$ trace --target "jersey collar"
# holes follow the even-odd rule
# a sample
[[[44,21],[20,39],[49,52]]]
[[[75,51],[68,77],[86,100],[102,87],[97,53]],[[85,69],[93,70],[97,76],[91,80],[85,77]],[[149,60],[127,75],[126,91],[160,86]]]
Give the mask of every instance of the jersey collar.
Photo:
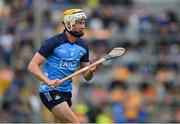
[[[69,41],[65,32],[66,32],[65,28],[63,32],[63,37],[65,41],[71,44],[76,44],[78,42],[79,38],[78,37],[74,43],[73,41],[73,43]]]

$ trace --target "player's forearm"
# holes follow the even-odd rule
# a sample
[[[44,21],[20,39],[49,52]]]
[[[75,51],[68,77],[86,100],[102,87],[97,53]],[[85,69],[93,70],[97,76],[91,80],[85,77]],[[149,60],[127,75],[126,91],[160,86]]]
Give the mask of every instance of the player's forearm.
[[[35,64],[31,63],[30,63],[28,67],[28,71],[30,72],[36,77],[40,80],[47,84],[48,84],[49,79],[43,74],[39,66]]]
[[[88,81],[92,79],[95,73],[94,71],[88,71],[84,73],[84,79]]]

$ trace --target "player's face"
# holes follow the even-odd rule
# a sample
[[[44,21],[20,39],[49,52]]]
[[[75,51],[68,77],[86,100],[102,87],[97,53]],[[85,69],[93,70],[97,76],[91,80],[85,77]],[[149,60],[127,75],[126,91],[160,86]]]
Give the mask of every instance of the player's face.
[[[84,34],[84,30],[86,26],[86,22],[83,18],[83,20],[77,20],[74,25],[73,28],[72,32],[74,33],[79,37],[83,36]]]

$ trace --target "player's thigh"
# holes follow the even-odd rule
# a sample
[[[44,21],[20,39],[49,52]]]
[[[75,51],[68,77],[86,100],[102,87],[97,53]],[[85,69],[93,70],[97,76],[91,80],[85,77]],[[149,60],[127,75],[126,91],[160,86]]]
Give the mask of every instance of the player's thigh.
[[[68,107],[67,101],[66,103],[65,101],[55,106],[51,109],[54,115],[55,114],[57,118],[58,116],[58,119],[62,122],[75,123],[79,123],[79,122],[76,116],[69,106]]]

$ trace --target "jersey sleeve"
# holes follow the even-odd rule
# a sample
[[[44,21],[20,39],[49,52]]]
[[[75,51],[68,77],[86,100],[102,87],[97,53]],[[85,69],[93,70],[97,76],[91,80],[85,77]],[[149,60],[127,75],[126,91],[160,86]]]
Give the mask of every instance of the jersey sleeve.
[[[80,60],[80,62],[89,62],[89,50],[87,44],[84,45],[86,46],[84,46],[86,50],[86,52],[82,57]]]
[[[51,38],[49,39],[47,39],[42,45],[38,51],[38,53],[42,55],[42,56],[46,58],[52,54],[54,49],[56,45],[54,40]]]

